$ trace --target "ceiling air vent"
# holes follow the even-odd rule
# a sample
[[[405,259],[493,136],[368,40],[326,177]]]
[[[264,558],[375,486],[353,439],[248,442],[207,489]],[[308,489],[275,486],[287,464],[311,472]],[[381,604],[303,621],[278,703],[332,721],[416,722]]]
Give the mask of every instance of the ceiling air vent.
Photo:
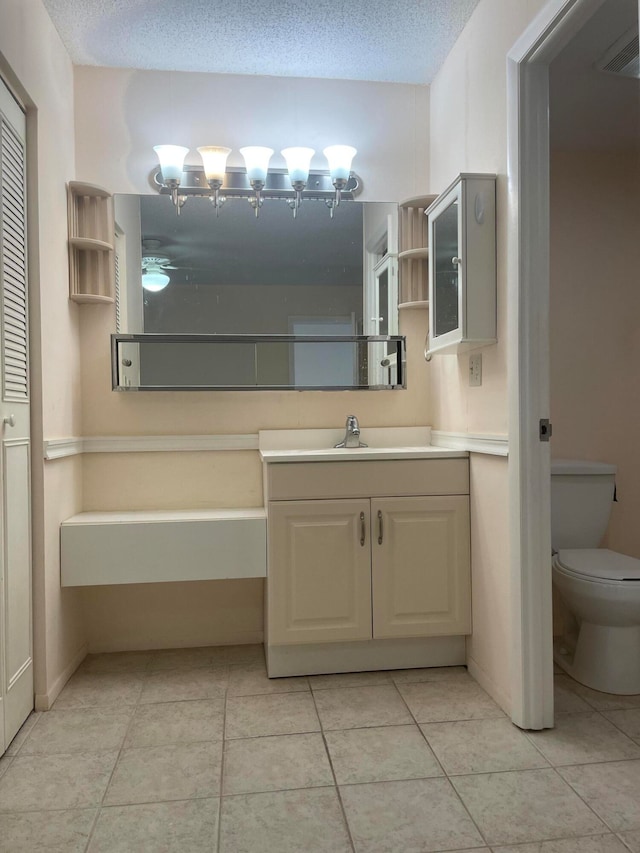
[[[638,28],[632,28],[619,38],[596,63],[596,67],[601,71],[608,73],[639,79],[640,75],[639,43]]]

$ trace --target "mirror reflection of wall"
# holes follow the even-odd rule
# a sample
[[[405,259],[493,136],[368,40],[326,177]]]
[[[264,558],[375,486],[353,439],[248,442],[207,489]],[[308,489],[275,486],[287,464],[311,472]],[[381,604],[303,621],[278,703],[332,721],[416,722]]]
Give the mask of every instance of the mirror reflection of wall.
[[[353,334],[372,333],[363,323],[365,210],[386,209],[397,211],[396,205],[343,201],[332,220],[323,201],[305,200],[295,221],[287,204],[281,200],[266,200],[258,218],[245,200],[229,199],[217,217],[207,198],[190,198],[179,218],[166,196],[115,195],[116,226],[125,237],[119,251],[120,276],[127,272],[120,288],[121,333],[158,333],[291,334],[294,318],[315,316],[325,318],[335,317],[342,333],[345,315],[353,317]],[[142,269],[169,276],[170,282],[161,290],[154,292],[141,289]]]
[[[246,199],[228,199],[217,217],[208,198],[190,197],[179,217],[167,196],[115,195],[118,313],[118,332],[133,333],[258,335],[263,334],[303,334],[344,335],[397,333],[397,297],[382,305],[378,297],[375,264],[395,247],[384,230],[397,222],[397,204],[343,201],[332,218],[324,201],[304,200],[295,220],[286,201],[266,199],[257,219]],[[185,372],[199,385],[212,369],[196,359],[187,344],[183,354],[175,347],[157,343],[132,369],[149,384],[181,385]],[[315,366],[314,381],[302,384],[316,384],[318,369],[327,374],[327,384],[359,384],[361,370],[349,345],[342,345],[344,358],[335,343],[326,346],[332,357]],[[287,347],[270,347],[268,363],[263,356],[260,372],[268,371],[270,384],[291,384],[293,375],[313,369],[300,361],[308,350],[302,350],[296,366]],[[224,359],[219,368],[223,373],[232,370],[238,385],[246,384],[256,371],[253,363]],[[371,253],[374,242],[377,251],[384,245],[378,256]]]

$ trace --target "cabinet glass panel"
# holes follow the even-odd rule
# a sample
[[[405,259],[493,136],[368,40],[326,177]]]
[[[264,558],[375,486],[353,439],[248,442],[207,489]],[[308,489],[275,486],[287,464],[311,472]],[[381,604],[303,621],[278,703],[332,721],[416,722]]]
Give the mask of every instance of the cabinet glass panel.
[[[441,336],[459,328],[459,267],[457,261],[459,252],[458,201],[454,202],[442,212],[434,222],[433,246],[435,247],[434,318],[435,336]]]

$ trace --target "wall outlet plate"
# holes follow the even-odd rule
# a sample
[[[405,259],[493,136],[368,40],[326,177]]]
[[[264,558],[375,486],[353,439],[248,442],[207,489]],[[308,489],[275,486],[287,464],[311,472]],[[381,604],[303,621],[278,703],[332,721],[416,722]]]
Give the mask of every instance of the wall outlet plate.
[[[482,353],[472,353],[469,358],[469,386],[474,387],[482,386]]]

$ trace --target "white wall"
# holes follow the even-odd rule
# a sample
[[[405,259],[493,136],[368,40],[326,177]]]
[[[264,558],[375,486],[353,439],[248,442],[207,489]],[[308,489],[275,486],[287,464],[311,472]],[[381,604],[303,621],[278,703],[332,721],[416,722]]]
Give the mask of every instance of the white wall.
[[[640,447],[637,440],[637,425],[640,419],[640,385],[638,381],[640,358],[640,288],[637,283],[640,266],[640,207],[640,155],[635,152],[601,152],[553,151],[551,165],[551,413],[554,429],[552,450],[555,457],[586,458],[617,464],[618,502],[613,504],[607,546],[640,559]]]
[[[331,142],[346,141],[359,149],[354,168],[365,184],[361,200],[397,201],[426,191],[428,164],[428,88],[415,86],[341,81],[76,68],[76,159],[78,179],[99,184],[114,192],[150,192],[148,177],[157,162],[151,146],[168,141],[189,145],[222,144],[234,148],[229,165],[242,165],[238,149],[244,144],[266,144],[278,151],[287,145],[307,144],[319,151]],[[426,318],[423,312],[404,312],[399,333],[408,335],[408,391],[392,392],[225,392],[116,394],[110,391],[109,336],[114,329],[114,313],[108,308],[90,306],[82,315],[83,435],[250,433],[266,428],[336,427],[353,411],[364,426],[428,424],[428,373],[421,355]],[[170,454],[132,454],[85,458],[85,506],[109,509],[106,495],[121,494],[136,507],[261,505],[258,453],[214,454],[202,465],[191,465],[182,453]],[[130,614],[126,628],[120,623],[118,635],[127,638],[128,647],[158,643],[167,632],[163,613],[173,594],[171,586],[150,590],[154,608],[145,627],[136,628],[136,613],[127,590],[98,591],[84,596],[90,645],[95,648],[118,642],[115,630],[111,642],[95,627]],[[238,624],[262,631],[262,618],[256,627],[254,590],[240,599],[235,611]],[[200,632],[198,642],[220,642],[224,601],[213,594],[208,638]],[[188,599],[198,609],[202,591],[192,586],[184,591],[183,629],[189,633]],[[223,473],[212,476],[211,467],[220,465]],[[322,156],[311,165],[324,169]],[[274,156],[273,167],[285,165]]]
[[[546,0],[481,0],[431,86],[429,192],[440,193],[461,171],[497,173],[498,345],[483,348],[483,385],[479,387],[468,387],[468,356],[434,356],[430,366],[431,395],[429,408],[434,429],[473,433],[506,434],[508,429],[507,396],[507,318],[506,279],[508,198],[507,193],[507,107],[506,89],[507,53]],[[502,460],[487,460],[472,453],[471,460],[472,567],[474,607],[474,628],[469,650],[478,678],[507,711],[510,704],[510,604],[507,464]]]
[[[79,459],[44,464],[42,452],[42,437],[79,434],[81,422],[79,314],[77,306],[68,300],[66,181],[74,179],[74,128],[73,71],[71,62],[40,0],[0,0],[0,71],[28,105],[29,239],[30,312],[32,423],[32,461],[33,475],[35,680],[37,701],[46,706],[49,696],[64,683],[65,675],[82,653],[85,640],[80,594],[74,590],[61,590],[59,580],[59,522],[81,507],[81,484]]]

